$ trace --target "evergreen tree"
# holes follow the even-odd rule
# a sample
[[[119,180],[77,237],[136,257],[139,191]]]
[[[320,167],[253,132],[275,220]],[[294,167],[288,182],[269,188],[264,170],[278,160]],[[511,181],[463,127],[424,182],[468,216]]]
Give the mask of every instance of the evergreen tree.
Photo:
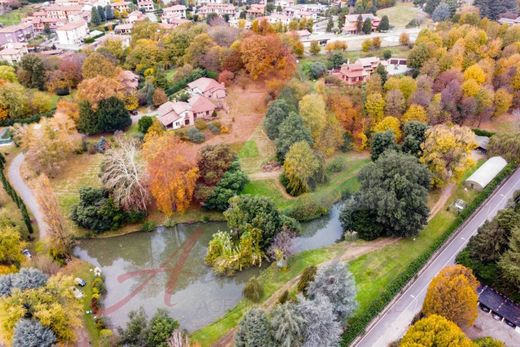
[[[95,26],[99,25],[101,22],[101,18],[98,11],[97,7],[93,6],[91,10],[91,24]]]
[[[439,22],[448,20],[451,16],[451,11],[449,7],[446,3],[442,2],[435,8],[435,9],[432,14],[432,20],[435,22]]]
[[[475,0],[473,4],[480,9],[480,13],[482,17],[487,17],[491,19],[495,20],[499,18],[501,14],[508,12],[517,13],[518,9],[518,5],[516,0]]]
[[[19,320],[16,324],[15,329],[13,340],[13,347],[49,347],[53,346],[56,342],[56,337],[53,331],[49,328],[42,325],[39,321],[32,319],[24,319]]]
[[[520,292],[520,225],[512,231],[511,237],[509,243],[509,248],[504,254],[501,258],[498,264],[499,267],[505,280],[514,286]]]
[[[424,10],[426,10],[424,11],[431,15],[439,4],[440,4],[441,0],[427,0]]]
[[[106,5],[105,8],[105,16],[106,20],[111,20],[115,18],[113,9],[111,5]]]
[[[363,33],[368,34],[370,34],[372,31],[372,22],[370,18],[366,18],[364,22],[363,21],[362,29]]]
[[[104,7],[100,6],[97,6],[97,9],[101,22],[105,22],[106,20],[106,13]]]
[[[413,155],[419,157],[422,155],[422,150],[420,145],[424,142],[425,138],[425,133],[427,128],[426,124],[416,121],[411,121],[405,123],[403,127],[404,139],[402,145],[402,151]]]
[[[304,141],[311,145],[313,143],[310,131],[305,125],[301,117],[297,113],[291,112],[287,118],[279,125],[279,136],[276,140],[277,153],[277,157],[280,162],[282,162],[290,148],[293,144],[297,142]]]
[[[334,308],[326,296],[319,295],[312,300],[301,298],[297,306],[297,312],[304,318],[304,346],[311,346],[330,347],[337,346],[342,332],[341,325],[334,313]]]
[[[131,119],[129,113],[125,107],[124,103],[116,97],[112,97],[100,101],[98,109],[96,112],[98,123],[98,127],[97,125],[98,132],[114,132],[118,130],[123,130],[127,128],[131,125]]]
[[[387,15],[384,15],[381,19],[381,21],[378,26],[378,31],[385,31],[389,30],[390,26],[389,21],[389,19]]]
[[[246,314],[240,323],[235,338],[235,347],[250,347],[255,346],[270,347],[274,346],[271,328],[270,324],[264,311],[260,309],[253,308]]]
[[[334,25],[332,18],[333,17],[329,17],[328,24],[327,22],[326,32],[332,32]]]
[[[290,302],[286,302],[283,304],[277,305],[273,310],[271,316],[271,324],[273,331],[273,335],[276,346],[287,347],[300,346],[303,341],[304,328],[305,320],[298,312],[294,303]]]
[[[355,280],[345,264],[337,262],[319,268],[313,281],[308,285],[307,294],[310,299],[314,299],[320,295],[327,297],[334,308],[334,312],[340,322],[350,316],[357,307],[356,294],[356,289]]]
[[[357,19],[356,26],[356,27],[357,34],[360,34],[362,32],[363,28],[363,19],[361,14],[360,13]]]
[[[394,135],[392,131],[387,131],[385,132],[379,132],[375,133],[372,137],[371,146],[371,157],[372,161],[376,161],[386,150],[397,150],[398,148],[397,144],[396,144]]]

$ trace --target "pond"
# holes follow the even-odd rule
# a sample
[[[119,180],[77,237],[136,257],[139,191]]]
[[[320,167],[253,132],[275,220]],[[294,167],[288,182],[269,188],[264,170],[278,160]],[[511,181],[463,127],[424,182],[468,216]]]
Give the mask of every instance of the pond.
[[[198,223],[186,225],[179,225],[173,228],[159,228],[149,233],[141,232],[113,238],[103,239],[82,240],[74,251],[75,255],[102,269],[105,279],[107,294],[104,301],[104,315],[108,317],[114,327],[126,325],[130,311],[143,307],[149,318],[159,307],[167,310],[171,316],[178,320],[183,328],[193,331],[213,322],[237,304],[242,297],[242,289],[249,278],[258,274],[261,269],[251,269],[238,273],[231,277],[217,276],[204,262],[207,246],[214,232],[227,229],[225,223]],[[295,240],[294,247],[296,252],[319,248],[334,243],[342,237],[342,230],[339,221],[339,207],[334,205],[329,215],[302,225],[303,229],[301,235]]]

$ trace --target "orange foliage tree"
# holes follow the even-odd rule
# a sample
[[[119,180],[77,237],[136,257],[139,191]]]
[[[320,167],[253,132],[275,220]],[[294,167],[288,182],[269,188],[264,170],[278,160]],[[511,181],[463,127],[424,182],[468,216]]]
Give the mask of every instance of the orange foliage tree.
[[[453,265],[445,268],[432,280],[429,286],[423,306],[423,313],[427,315],[438,314],[456,323],[460,326],[471,326],[477,317],[477,307],[478,299],[476,291],[479,284],[471,270],[461,265]]]
[[[146,141],[143,148],[144,156],[147,160],[150,189],[151,194],[155,201],[158,209],[169,217],[175,212],[184,212],[189,206],[191,202],[199,174],[194,158],[187,155],[189,146],[178,139],[175,135],[167,133],[161,136],[153,137]]]
[[[284,79],[290,76],[294,71],[296,66],[295,59],[287,45],[280,40],[279,36],[275,34],[265,35],[266,36],[254,34],[243,39],[240,46],[241,58],[247,71],[251,76],[255,80],[261,77],[266,77],[276,75]]]

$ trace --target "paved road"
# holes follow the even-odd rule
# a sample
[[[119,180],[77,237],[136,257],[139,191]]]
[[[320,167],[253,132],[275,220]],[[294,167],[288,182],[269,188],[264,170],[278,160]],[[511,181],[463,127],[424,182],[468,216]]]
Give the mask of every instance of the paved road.
[[[8,178],[10,183],[20,196],[35,219],[39,230],[39,239],[42,240],[47,237],[47,225],[44,220],[44,216],[40,209],[35,196],[31,188],[25,182],[20,173],[20,169],[25,157],[23,153],[19,153],[12,161],[8,168]]]
[[[515,191],[520,190],[520,169],[517,169],[513,175],[505,181],[503,185],[491,195],[489,199],[477,210],[445,245],[420,272],[417,278],[400,296],[396,297],[379,318],[372,322],[365,335],[354,342],[352,346],[361,347],[386,346],[403,336],[414,316],[420,312],[427,288],[431,280],[443,267],[454,263],[455,257],[465,246],[470,238],[485,221],[494,217],[498,211],[504,208],[507,202],[513,195]]]

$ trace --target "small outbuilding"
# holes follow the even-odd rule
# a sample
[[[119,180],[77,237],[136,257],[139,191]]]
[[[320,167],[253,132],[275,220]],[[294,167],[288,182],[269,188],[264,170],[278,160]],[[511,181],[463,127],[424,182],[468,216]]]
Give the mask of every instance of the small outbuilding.
[[[499,156],[495,156],[490,158],[480,167],[465,181],[465,185],[470,188],[480,191],[484,189],[503,169],[507,164],[506,160]]]

